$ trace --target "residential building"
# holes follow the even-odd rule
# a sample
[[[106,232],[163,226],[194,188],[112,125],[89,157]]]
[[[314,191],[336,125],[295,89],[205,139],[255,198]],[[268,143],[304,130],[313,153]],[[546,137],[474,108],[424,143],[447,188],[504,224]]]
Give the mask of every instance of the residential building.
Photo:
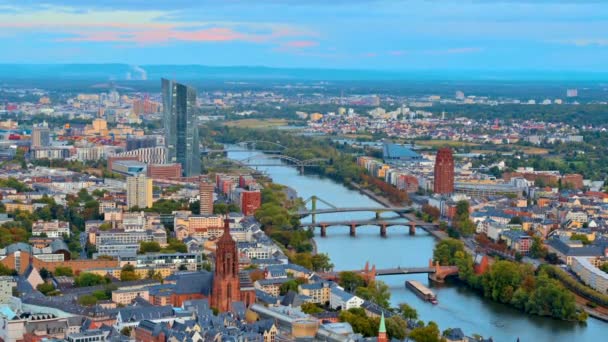
[[[138,175],[131,177],[127,177],[127,206],[130,208],[136,207],[143,208],[147,208],[152,207],[153,199],[153,194],[152,190],[153,184],[152,179],[149,178],[143,175]]]
[[[32,148],[45,147],[51,146],[50,145],[50,131],[48,127],[49,126],[34,126],[32,132],[32,145],[31,143]]]
[[[307,296],[311,298],[313,303],[317,303],[322,305],[326,305],[330,303],[331,297],[331,291],[330,284],[326,282],[315,282],[317,283],[304,284],[298,285],[298,293]]]
[[[205,181],[201,181],[199,189],[200,209],[200,215],[209,215],[213,214],[214,204],[214,197],[213,199],[214,191],[214,184]]]
[[[356,296],[336,286],[331,288],[330,301],[330,307],[335,310],[348,310],[352,308],[357,308],[361,306],[364,302],[364,300],[357,296]]]
[[[573,257],[571,268],[574,273],[576,273],[583,282],[597,291],[604,294],[608,292],[608,274],[597,267],[606,262],[606,259],[583,257]]]
[[[45,236],[49,238],[62,238],[64,235],[70,237],[70,226],[69,222],[66,222],[57,220],[46,222],[39,220],[32,224],[32,236]]]
[[[112,291],[112,301],[115,303],[125,305],[130,305],[137,298],[141,298],[147,301],[149,300],[149,293],[147,289],[130,289],[120,289]]]

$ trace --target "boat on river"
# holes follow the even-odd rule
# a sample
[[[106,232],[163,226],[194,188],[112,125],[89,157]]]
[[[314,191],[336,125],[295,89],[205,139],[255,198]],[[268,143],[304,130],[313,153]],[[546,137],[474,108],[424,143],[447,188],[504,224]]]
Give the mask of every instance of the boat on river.
[[[417,281],[413,280],[407,280],[406,283],[406,287],[414,292],[420,298],[433,304],[438,304],[437,297],[432,291],[421,283]]]

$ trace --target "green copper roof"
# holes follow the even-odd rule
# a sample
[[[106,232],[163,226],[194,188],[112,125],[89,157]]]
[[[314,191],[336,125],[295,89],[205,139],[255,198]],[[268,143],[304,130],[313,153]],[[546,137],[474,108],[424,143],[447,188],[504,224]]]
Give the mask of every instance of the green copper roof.
[[[384,315],[382,312],[380,323],[379,329],[379,333],[386,333],[386,329]]]

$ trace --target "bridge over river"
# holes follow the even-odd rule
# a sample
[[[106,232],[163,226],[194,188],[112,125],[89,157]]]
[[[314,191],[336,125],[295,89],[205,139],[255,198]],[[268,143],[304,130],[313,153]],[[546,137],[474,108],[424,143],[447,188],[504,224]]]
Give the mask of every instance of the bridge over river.
[[[442,266],[430,260],[428,266],[424,267],[401,267],[401,266],[390,268],[376,269],[375,265],[370,268],[369,263],[366,263],[365,269],[348,271],[361,275],[366,281],[375,280],[376,277],[383,276],[403,275],[420,274],[428,274],[429,278],[430,279],[436,282],[444,282],[446,277],[456,275],[458,274],[459,270],[457,266]],[[326,273],[318,273],[323,278],[329,280],[337,281],[339,277],[340,272],[328,272]]]

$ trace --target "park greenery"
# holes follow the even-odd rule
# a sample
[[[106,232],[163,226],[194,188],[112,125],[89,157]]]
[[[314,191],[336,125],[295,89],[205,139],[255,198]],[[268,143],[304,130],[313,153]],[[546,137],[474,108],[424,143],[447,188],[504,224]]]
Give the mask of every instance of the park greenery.
[[[352,309],[342,311],[339,313],[339,317],[342,322],[348,322],[353,327],[353,331],[361,334],[366,337],[370,337],[377,336],[380,322],[380,317],[372,317],[368,316],[363,308],[350,308]],[[406,337],[407,323],[403,318],[397,315],[393,315],[393,316],[385,318],[385,323],[388,337],[400,340],[404,339]]]
[[[56,220],[65,221],[70,224],[71,232],[70,237],[63,237],[74,259],[77,259],[82,249],[79,242],[79,234],[85,230],[85,221],[102,219],[99,210],[99,198],[104,195],[104,191],[96,191],[90,195],[87,190],[83,188],[76,194],[68,194],[66,197],[66,205],[57,204],[54,198],[44,195],[39,199],[34,200],[31,202],[44,205],[31,212],[22,210],[16,210],[10,214],[14,221],[5,223],[0,228],[0,248],[19,242],[26,242],[31,236],[31,231],[33,223],[39,220],[47,221]],[[5,185],[23,190],[29,189],[25,184],[9,179],[5,181]],[[0,206],[0,212],[6,212],[5,206]]]
[[[394,202],[401,202],[408,201],[407,194],[384,182],[367,175],[365,169],[357,165],[355,157],[347,146],[332,142],[329,138],[314,138],[296,135],[276,130],[260,129],[252,129],[214,125],[207,128],[213,136],[218,137],[220,143],[236,143],[242,141],[264,141],[273,143],[259,143],[255,146],[261,149],[266,148],[276,150],[278,143],[286,148],[281,150],[281,154],[304,161],[319,158],[327,161],[316,167],[307,168],[307,172],[312,172],[332,179],[348,186],[355,183],[376,193],[385,195]]]
[[[578,312],[573,295],[543,269],[535,271],[531,265],[504,260],[499,260],[492,264],[489,271],[481,275],[475,274],[473,267],[473,258],[465,251],[463,242],[453,239],[447,239],[438,243],[434,251],[434,260],[442,265],[455,265],[459,267],[459,279],[473,289],[478,291],[486,297],[498,302],[509,305],[533,315],[546,316],[564,320],[576,320],[583,321],[587,318],[585,313]]]
[[[76,287],[86,287],[106,284],[110,283],[110,279],[97,274],[86,272],[81,272],[78,276],[74,278],[74,283]]]
[[[169,238],[165,247],[161,247],[159,243],[155,241],[145,242],[147,241],[140,241],[140,247],[138,251],[139,254],[152,253],[162,253],[166,254],[179,253],[187,253],[187,246],[182,242],[174,238]]]
[[[367,280],[357,273],[350,271],[344,271],[339,273],[339,285],[347,291],[352,293],[364,299],[374,303],[386,309],[390,309],[390,291],[388,285],[381,281],[373,280]]]
[[[261,194],[262,200],[262,205],[254,214],[256,218],[261,224],[264,231],[283,248],[291,262],[315,271],[322,271],[331,269],[333,267],[327,254],[313,254],[313,246],[311,241],[313,234],[310,230],[306,230],[300,227],[300,222],[298,217],[292,213],[301,205],[301,201],[298,199],[293,200],[288,198],[285,187],[281,185],[270,183],[265,183]]]
[[[340,182],[349,183],[353,181],[358,183],[361,179],[362,169],[358,166],[352,157],[342,153],[336,148],[331,146],[331,143],[325,139],[313,139],[275,130],[251,129],[218,125],[211,126],[212,136],[218,137],[220,143],[236,143],[242,141],[268,141],[274,144],[257,143],[256,147],[260,148],[277,149],[276,143],[286,147],[280,152],[284,155],[301,160],[308,160],[318,158],[328,159],[328,163],[310,170],[333,179]]]
[[[541,268],[546,274],[562,283],[566,287],[575,293],[595,303],[603,306],[608,307],[608,295],[599,292],[583,284],[568,273],[559,267],[552,265],[542,265]]]
[[[452,227],[449,228],[449,232],[450,236],[468,236],[472,235],[475,231],[475,225],[469,216],[470,211],[469,202],[465,200],[457,201],[456,208],[456,214],[453,220]]]

